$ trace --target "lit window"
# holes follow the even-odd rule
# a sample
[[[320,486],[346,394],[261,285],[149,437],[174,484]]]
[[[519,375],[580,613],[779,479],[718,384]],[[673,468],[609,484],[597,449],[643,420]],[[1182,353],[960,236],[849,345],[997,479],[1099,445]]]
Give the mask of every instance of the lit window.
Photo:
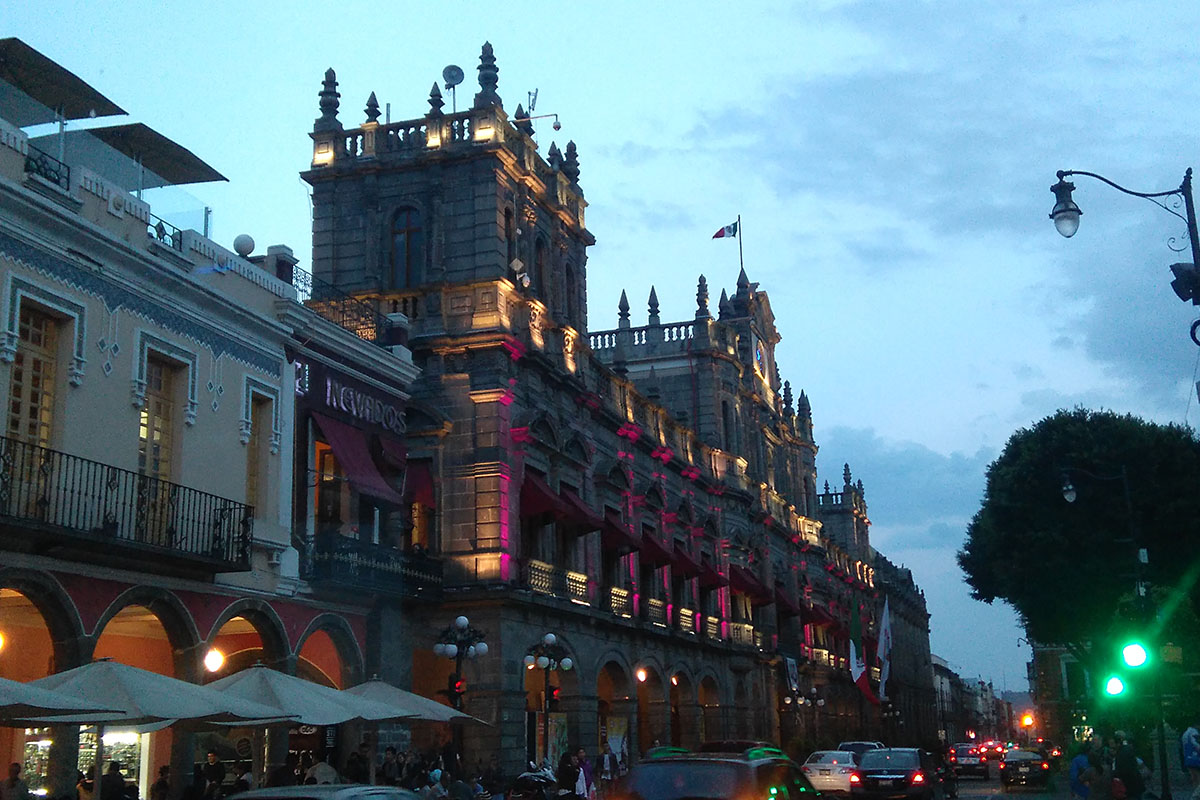
[[[10,393],[10,409],[7,430],[8,436],[24,443],[45,447],[50,446],[56,386],[57,322],[52,316],[23,304],[20,311],[18,344],[11,372]]]

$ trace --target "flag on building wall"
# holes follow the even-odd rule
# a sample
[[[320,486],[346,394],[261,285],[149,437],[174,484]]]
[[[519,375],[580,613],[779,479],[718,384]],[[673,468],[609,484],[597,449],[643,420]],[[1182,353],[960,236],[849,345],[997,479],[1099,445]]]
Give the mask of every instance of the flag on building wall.
[[[738,224],[736,221],[721,228],[711,237],[715,239],[719,238],[736,237],[738,229]]]
[[[852,679],[870,702],[877,704],[880,702],[871,691],[865,651],[863,644],[862,624],[859,605],[856,601],[852,601],[851,606],[850,633],[850,671]]]
[[[890,655],[892,647],[892,633],[888,600],[885,595],[885,603],[880,622],[877,655],[880,662],[881,672],[879,690],[879,698],[887,699],[886,684],[890,674]]]

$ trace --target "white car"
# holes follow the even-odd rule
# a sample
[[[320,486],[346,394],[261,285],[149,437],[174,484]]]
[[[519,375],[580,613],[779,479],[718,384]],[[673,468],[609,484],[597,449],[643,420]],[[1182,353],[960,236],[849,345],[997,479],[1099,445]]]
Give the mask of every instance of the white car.
[[[815,788],[822,793],[850,794],[850,777],[854,773],[857,761],[857,755],[851,751],[828,750],[814,752],[806,760],[802,767],[803,772]]]

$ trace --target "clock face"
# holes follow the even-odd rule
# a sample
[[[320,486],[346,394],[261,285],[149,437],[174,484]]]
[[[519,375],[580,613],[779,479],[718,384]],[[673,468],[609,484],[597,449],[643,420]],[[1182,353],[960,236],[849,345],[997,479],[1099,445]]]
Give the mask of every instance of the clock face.
[[[760,373],[765,374],[765,352],[761,342],[757,342],[755,348],[755,356],[757,369]]]

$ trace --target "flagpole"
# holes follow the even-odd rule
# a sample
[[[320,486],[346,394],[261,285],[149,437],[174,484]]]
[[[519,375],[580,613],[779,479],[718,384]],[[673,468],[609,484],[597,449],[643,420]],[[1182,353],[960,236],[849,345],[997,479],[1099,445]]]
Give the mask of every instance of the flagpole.
[[[739,244],[739,265],[742,270],[744,270],[744,263],[742,247],[742,226],[740,212],[737,218],[737,236]]]

